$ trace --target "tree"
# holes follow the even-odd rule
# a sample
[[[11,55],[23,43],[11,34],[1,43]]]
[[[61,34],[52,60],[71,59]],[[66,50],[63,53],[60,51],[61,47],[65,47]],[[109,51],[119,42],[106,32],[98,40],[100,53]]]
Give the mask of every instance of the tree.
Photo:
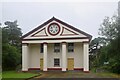
[[[18,64],[20,64],[21,55],[20,54],[18,49],[17,51],[17,48],[13,46],[12,46],[9,44],[3,44],[2,48],[3,48],[2,60],[2,64],[3,70],[15,69]]]
[[[99,34],[104,37],[109,41],[110,41],[116,38],[116,37],[118,33],[118,16],[116,15],[115,14],[112,18],[106,17],[105,18],[103,21],[103,22],[100,26],[99,30]]]
[[[109,64],[107,67],[108,70],[116,73],[120,73],[120,66],[119,68],[120,64],[119,61],[120,63],[120,27],[119,23],[120,25],[119,21],[120,21],[118,17],[119,16],[114,16],[111,18],[107,17],[104,19],[102,24],[99,30],[100,32],[99,31],[100,35],[101,35],[107,39],[109,43],[108,44],[108,45],[103,47],[103,49],[101,49],[101,54],[99,60],[102,64],[105,60],[106,60],[110,63]],[[104,59],[105,57],[106,59]]]
[[[10,43],[10,44],[15,46],[18,47],[21,45],[20,38],[22,35],[21,29],[17,27],[18,25],[17,24],[17,20],[13,21],[15,22],[6,21],[5,23],[6,27],[2,28],[4,29],[2,30],[6,32],[5,35],[4,37],[3,35],[4,39],[5,39],[5,36],[8,36],[6,39],[8,39],[6,41]]]
[[[105,38],[103,37],[99,37],[94,39],[91,41],[89,48],[90,46],[90,53],[95,54],[93,55],[97,54],[97,52],[101,47],[106,45],[107,43]]]
[[[0,59],[2,59],[2,33],[1,22],[0,25]],[[2,60],[0,60],[0,72],[2,72],[2,66],[1,63],[2,65]]]
[[[17,21],[12,22],[8,21],[6,21],[5,24],[6,26],[2,28],[2,51],[3,49],[2,53],[3,51],[2,56],[2,62],[3,70],[10,69],[15,69],[17,65],[21,63],[21,43],[20,38],[22,34],[21,29],[17,27],[18,25],[17,26]]]
[[[93,39],[90,44],[89,48],[90,58],[90,66],[91,68],[99,66],[99,64],[100,64],[98,60],[99,60],[99,57],[101,48],[107,44],[106,41],[107,40],[103,37],[100,37]]]

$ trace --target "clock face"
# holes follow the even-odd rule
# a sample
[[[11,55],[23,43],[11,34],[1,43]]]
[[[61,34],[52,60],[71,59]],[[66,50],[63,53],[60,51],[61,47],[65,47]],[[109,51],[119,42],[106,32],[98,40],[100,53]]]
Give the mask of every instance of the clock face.
[[[60,30],[60,27],[57,23],[53,23],[48,26],[48,31],[50,35],[57,35],[58,34]]]

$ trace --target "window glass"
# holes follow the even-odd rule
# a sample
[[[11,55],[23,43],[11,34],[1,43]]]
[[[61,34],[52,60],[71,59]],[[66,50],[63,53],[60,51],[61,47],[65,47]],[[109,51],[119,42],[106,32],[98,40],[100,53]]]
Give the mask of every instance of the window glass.
[[[54,66],[60,66],[60,62],[59,58],[55,58],[54,61]]]
[[[55,53],[60,52],[60,43],[55,43],[54,46],[54,52],[57,52]]]
[[[43,44],[41,44],[40,47],[40,53],[43,53]]]
[[[74,52],[74,43],[68,43],[68,52]]]

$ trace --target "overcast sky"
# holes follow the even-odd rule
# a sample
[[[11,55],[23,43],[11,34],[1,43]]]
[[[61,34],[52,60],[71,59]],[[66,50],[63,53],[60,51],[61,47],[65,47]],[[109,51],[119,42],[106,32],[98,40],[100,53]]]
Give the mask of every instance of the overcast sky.
[[[73,26],[90,34],[94,37],[92,38],[98,37],[98,30],[100,26],[100,25],[105,17],[106,16],[112,17],[112,15],[117,14],[118,5],[116,0],[116,2],[5,2],[0,3],[0,5],[2,4],[0,11],[2,11],[2,15],[0,15],[1,18],[2,16],[2,23],[6,21],[11,21],[18,20],[19,27],[22,29],[23,34],[27,33],[28,32],[36,27],[54,16],[55,17]]]

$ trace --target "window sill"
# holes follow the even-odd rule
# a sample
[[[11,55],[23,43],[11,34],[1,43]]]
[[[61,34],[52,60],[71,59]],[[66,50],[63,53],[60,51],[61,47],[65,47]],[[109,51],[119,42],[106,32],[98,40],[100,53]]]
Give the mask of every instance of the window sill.
[[[59,52],[53,52],[56,53],[61,53]]]
[[[73,52],[67,52],[70,53],[75,53]]]
[[[57,68],[61,66],[53,66]]]

